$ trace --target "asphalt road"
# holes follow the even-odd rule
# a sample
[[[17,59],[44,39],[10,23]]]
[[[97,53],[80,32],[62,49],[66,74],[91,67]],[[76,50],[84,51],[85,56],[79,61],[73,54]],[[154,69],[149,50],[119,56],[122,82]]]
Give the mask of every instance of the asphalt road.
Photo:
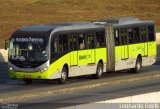
[[[81,104],[91,102],[102,100],[111,99],[115,98],[144,93],[156,91],[160,91],[160,80],[159,78],[157,79],[153,79],[138,81],[134,81],[130,83],[124,83],[115,85],[107,86],[103,86],[92,88],[84,89],[76,91],[63,93],[62,94],[60,93],[47,96],[45,95],[34,97],[22,99],[12,100],[12,103],[18,103],[20,109],[51,109],[59,107],[68,106],[77,104]],[[25,85],[22,80],[12,80],[8,78],[7,73],[7,64],[1,64],[0,67],[0,98],[3,97],[7,96],[14,95],[20,96],[22,92],[22,94],[36,92],[38,93],[45,90],[54,90],[61,89],[69,87],[75,87],[87,84],[90,85],[97,83],[102,83],[108,81],[113,81],[126,79],[131,77],[136,78],[142,76],[152,75],[156,74],[160,74],[160,64],[158,61],[157,63],[151,66],[143,67],[141,73],[136,74],[130,73],[126,71],[120,71],[108,73],[104,74],[103,78],[99,80],[92,79],[85,76],[74,78],[69,79],[67,83],[68,84],[60,85],[55,82],[57,81],[34,81],[33,84],[29,85]]]
[[[57,82],[53,80],[43,80],[33,81],[33,84],[29,85],[25,85],[23,81],[21,80],[13,80],[8,78],[7,73],[7,64],[0,64],[0,94],[6,94],[10,92],[21,91],[28,91],[34,89],[43,89],[52,87],[59,88],[63,87],[64,86],[66,87],[71,85],[75,83],[77,83],[81,84],[81,82],[94,82],[98,82],[109,79],[112,80],[116,79],[116,77],[122,78],[121,77],[136,75],[136,74],[129,73],[125,71],[120,71],[109,73],[105,73],[102,79],[100,80],[91,79],[86,76],[78,77],[69,79],[67,83],[68,84],[62,85],[57,84]],[[159,63],[156,63],[159,65],[154,65],[142,68],[142,72],[139,74],[147,74],[151,73],[155,71],[160,71]]]
[[[82,104],[92,102],[105,100],[109,100],[115,98],[123,97],[137,94],[151,92],[156,91],[160,91],[160,79],[151,79],[153,80],[133,82],[128,84],[124,84],[106,87],[106,86],[101,87],[92,89],[87,89],[80,91],[69,93],[56,95],[50,96],[41,97],[24,100],[13,102],[14,103],[19,105],[20,109],[52,109],[61,107],[70,106],[78,104]]]

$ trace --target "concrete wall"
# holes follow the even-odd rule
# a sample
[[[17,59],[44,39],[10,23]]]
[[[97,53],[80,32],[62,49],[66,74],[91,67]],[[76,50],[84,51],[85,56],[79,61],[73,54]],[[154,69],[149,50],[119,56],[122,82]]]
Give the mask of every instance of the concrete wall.
[[[101,101],[85,104],[78,105],[72,106],[61,108],[59,109],[121,109],[121,107],[124,103],[124,105],[127,104],[127,105],[132,104],[132,106],[135,102],[135,106],[139,106],[140,105],[145,107],[143,108],[139,108],[141,109],[160,109],[160,91],[158,92],[154,92],[142,94],[131,96],[119,98],[108,100]],[[151,106],[151,105],[153,106],[157,106],[154,108],[149,108],[149,107],[147,108],[147,106]],[[124,107],[123,109],[125,109]],[[129,109],[131,109],[130,107]]]
[[[9,51],[2,49],[0,49],[0,63],[8,62],[8,53],[7,52]],[[156,33],[156,38],[157,44],[160,44],[160,33]]]
[[[160,44],[160,33],[156,33],[156,40],[157,44]]]
[[[0,49],[0,63],[3,63],[8,62],[8,50]]]

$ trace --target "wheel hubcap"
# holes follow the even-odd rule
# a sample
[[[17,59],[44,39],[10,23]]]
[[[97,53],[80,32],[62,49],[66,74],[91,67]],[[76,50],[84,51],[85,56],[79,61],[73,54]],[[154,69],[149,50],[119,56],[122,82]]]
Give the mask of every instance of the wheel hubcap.
[[[98,70],[98,75],[100,76],[102,73],[102,68],[100,66]]]
[[[138,62],[137,65],[137,70],[140,70],[141,66],[140,62]]]
[[[66,72],[63,72],[62,75],[62,79],[65,80],[66,80],[67,76]]]

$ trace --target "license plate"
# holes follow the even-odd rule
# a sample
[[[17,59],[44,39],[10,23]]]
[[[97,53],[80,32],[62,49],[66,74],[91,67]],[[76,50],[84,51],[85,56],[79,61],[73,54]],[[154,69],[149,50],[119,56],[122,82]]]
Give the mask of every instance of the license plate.
[[[24,74],[24,78],[31,78],[31,75],[29,74]]]

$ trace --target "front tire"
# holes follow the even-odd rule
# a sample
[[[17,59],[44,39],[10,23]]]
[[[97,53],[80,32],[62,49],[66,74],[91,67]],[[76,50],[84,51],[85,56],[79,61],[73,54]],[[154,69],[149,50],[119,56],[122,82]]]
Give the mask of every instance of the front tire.
[[[133,73],[139,73],[141,71],[142,65],[142,60],[139,56],[136,61],[135,68],[132,68],[131,71]]]
[[[62,69],[61,76],[61,77],[58,81],[59,84],[65,84],[67,80],[68,76],[67,69],[65,67]]]
[[[96,71],[96,72],[97,73],[92,76],[96,79],[98,79],[102,78],[103,72],[103,64],[102,63],[98,63]]]

